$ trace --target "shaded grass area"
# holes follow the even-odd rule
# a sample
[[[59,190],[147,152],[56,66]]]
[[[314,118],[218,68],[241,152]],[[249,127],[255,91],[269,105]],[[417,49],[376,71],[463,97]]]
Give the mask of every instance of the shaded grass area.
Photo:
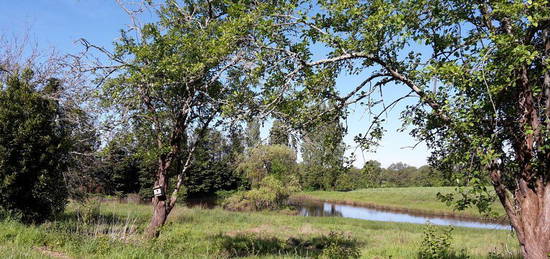
[[[85,224],[80,221],[73,207],[69,207],[63,217],[56,221],[37,226],[29,226],[8,220],[0,221],[0,258],[39,258],[64,256],[74,258],[220,258],[243,256],[249,258],[289,258],[312,257],[319,255],[334,242],[335,238],[329,239],[331,233],[338,232],[343,236],[336,247],[357,246],[362,258],[413,258],[417,256],[419,246],[422,241],[422,225],[380,222],[340,218],[322,217],[307,217],[283,215],[276,212],[259,212],[251,213],[231,212],[220,209],[176,208],[172,214],[160,237],[154,240],[144,240],[142,235],[151,214],[151,206],[141,205],[108,203],[101,206],[100,214],[93,220]],[[471,258],[505,258],[508,254],[513,255],[517,250],[516,239],[509,231],[456,228],[453,233],[453,249],[462,250]],[[490,257],[492,253],[498,257]]]
[[[437,193],[446,194],[455,192],[454,187],[405,187],[401,188],[382,188],[362,189],[348,192],[322,191],[304,192],[293,196],[293,198],[305,198],[352,205],[360,205],[377,207],[383,207],[407,210],[444,215],[453,215],[477,218],[484,218],[485,216],[481,215],[476,208],[469,208],[463,211],[458,211],[442,202],[437,199]],[[491,205],[492,217],[502,220],[506,219],[504,211],[498,200]]]

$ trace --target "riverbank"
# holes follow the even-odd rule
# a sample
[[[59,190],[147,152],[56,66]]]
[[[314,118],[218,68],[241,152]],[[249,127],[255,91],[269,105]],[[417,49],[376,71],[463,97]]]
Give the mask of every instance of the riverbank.
[[[295,194],[290,198],[294,201],[308,200],[322,202],[328,202],[356,206],[387,210],[388,211],[408,213],[415,215],[428,215],[446,217],[451,217],[459,219],[474,220],[485,222],[506,223],[507,219],[498,200],[491,205],[492,215],[488,217],[480,214],[476,208],[469,208],[463,211],[457,211],[437,199],[437,193],[447,194],[454,192],[454,187],[404,187],[402,188],[381,188],[363,189],[347,192],[323,191],[304,192]]]
[[[424,225],[380,222],[332,217],[307,217],[284,215],[277,212],[229,212],[219,208],[211,209],[176,207],[158,239],[149,241],[141,237],[151,215],[151,209],[149,205],[130,204],[102,203],[97,217],[86,224],[76,217],[75,208],[72,204],[63,217],[56,221],[36,226],[28,226],[10,221],[0,221],[0,258],[141,258],[221,258],[229,256],[228,250],[242,248],[243,240],[234,238],[245,234],[256,247],[251,248],[247,258],[296,258],[295,254],[282,254],[275,252],[261,250],[270,245],[265,240],[313,240],[317,237],[336,231],[357,239],[362,258],[415,258],[422,240]],[[489,258],[490,253],[504,255],[517,252],[517,241],[510,231],[457,228],[453,232],[453,248],[457,251],[463,250],[471,258]]]

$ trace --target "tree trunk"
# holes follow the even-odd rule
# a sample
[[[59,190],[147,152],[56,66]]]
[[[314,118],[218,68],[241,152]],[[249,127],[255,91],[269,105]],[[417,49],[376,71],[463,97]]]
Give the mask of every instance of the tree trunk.
[[[152,218],[150,223],[146,231],[147,238],[154,238],[158,237],[161,228],[165,223],[169,213],[170,212],[169,205],[166,199],[167,182],[166,171],[166,163],[161,162],[157,174],[157,179],[155,182],[155,187],[160,186],[163,191],[164,195],[158,197],[156,196],[152,198],[153,212]]]
[[[519,241],[523,257],[527,259],[547,259],[550,253],[550,186],[542,181],[537,181],[534,186],[530,187],[526,181],[520,179],[518,189],[514,195],[516,202],[512,208],[509,205],[513,203],[508,203],[508,208],[506,210]]]
[[[160,232],[160,228],[165,224],[168,214],[166,200],[161,200],[157,197],[152,198],[153,208],[153,215],[150,223],[147,229],[147,233],[146,233],[148,238],[154,238],[158,237]]]

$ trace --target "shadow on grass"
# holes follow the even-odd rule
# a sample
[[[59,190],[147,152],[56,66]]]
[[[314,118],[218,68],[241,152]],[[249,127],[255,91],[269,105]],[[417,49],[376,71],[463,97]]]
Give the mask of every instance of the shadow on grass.
[[[291,237],[285,240],[274,237],[254,235],[255,234],[239,234],[235,236],[219,235],[215,237],[221,247],[223,254],[228,257],[261,256],[272,255],[295,256],[302,256],[316,258],[321,256],[324,258],[358,258],[360,255],[358,246],[360,245],[357,240],[341,233],[333,232],[327,235],[312,237],[303,237],[301,238]]]

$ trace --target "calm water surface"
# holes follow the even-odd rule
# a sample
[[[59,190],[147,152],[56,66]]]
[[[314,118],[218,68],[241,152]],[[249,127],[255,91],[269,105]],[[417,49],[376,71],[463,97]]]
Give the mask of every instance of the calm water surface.
[[[323,202],[305,202],[294,205],[298,208],[300,216],[325,216],[340,217],[389,222],[398,222],[420,224],[426,224],[428,221],[435,225],[450,225],[460,227],[480,228],[489,229],[505,229],[509,230],[510,226],[500,224],[481,222],[452,218],[421,215],[415,215],[407,213],[384,211],[384,210],[338,204]]]

